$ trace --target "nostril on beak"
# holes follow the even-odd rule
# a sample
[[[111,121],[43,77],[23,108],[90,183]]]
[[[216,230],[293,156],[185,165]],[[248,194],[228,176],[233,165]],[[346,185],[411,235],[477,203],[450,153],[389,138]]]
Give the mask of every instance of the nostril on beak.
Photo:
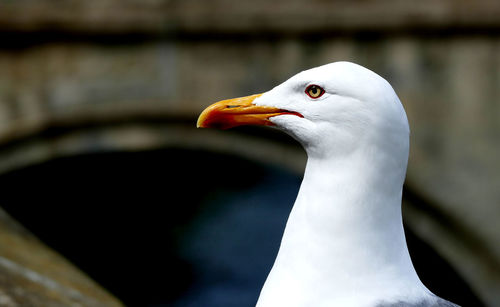
[[[225,107],[230,109],[231,108],[236,108],[241,106],[239,105],[228,105]]]

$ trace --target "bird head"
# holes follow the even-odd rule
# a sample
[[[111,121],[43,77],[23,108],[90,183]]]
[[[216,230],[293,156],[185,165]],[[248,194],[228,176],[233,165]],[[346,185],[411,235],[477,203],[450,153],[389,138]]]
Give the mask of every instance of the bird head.
[[[375,73],[359,65],[348,62],[336,62],[301,72],[269,91],[262,94],[220,101],[210,106],[203,111],[198,120],[197,127],[213,127],[225,129],[241,125],[260,125],[273,126],[288,133],[302,144],[310,156],[318,156],[347,155],[359,149],[371,150],[375,147],[390,146],[393,153],[395,145],[407,155],[409,128],[405,112],[395,92],[387,81]]]

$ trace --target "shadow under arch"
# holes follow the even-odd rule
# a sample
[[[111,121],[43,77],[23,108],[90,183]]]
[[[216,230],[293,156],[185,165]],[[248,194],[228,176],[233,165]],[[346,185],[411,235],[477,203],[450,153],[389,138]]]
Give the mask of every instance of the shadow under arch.
[[[281,234],[300,182],[300,175],[279,165],[260,163],[238,155],[183,147],[173,146],[154,150],[131,152],[116,151],[63,157],[8,172],[0,176],[0,185],[3,189],[0,199],[2,207],[50,246],[62,254],[130,306],[195,306],[252,306],[271,266],[278,248]],[[413,261],[422,279],[436,294],[465,306],[482,306],[481,302],[457,272],[427,244],[406,228],[407,238]]]

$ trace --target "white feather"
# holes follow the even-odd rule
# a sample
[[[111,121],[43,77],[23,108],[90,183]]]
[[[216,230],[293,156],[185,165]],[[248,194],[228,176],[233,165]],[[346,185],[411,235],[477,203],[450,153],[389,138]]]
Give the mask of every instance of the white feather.
[[[409,127],[404,109],[389,83],[373,72],[356,64],[345,62],[337,62],[299,73],[255,100],[255,104],[276,107],[301,113],[304,118],[292,115],[284,115],[271,118],[272,122],[298,140],[304,147],[309,156],[302,184],[285,229],[278,256],[262,290],[257,306],[262,307],[273,306],[374,306],[382,302],[392,302],[403,301],[416,303],[424,299],[433,300],[434,296],[420,281],[414,269],[407,248],[402,224],[401,209],[402,186],[405,177],[409,147]],[[325,94],[316,100],[305,94],[305,88],[313,83],[325,89]]]

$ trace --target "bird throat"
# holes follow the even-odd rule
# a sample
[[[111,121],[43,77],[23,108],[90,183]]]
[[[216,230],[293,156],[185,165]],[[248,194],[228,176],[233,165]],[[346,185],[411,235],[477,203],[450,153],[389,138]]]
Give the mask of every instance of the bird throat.
[[[294,306],[293,302],[276,301],[278,292],[285,297],[295,296],[294,301],[303,301],[304,305],[315,305],[314,298],[306,293],[314,293],[323,297],[330,297],[342,306],[349,306],[348,302],[341,299],[356,296],[355,291],[367,293],[367,288],[374,292],[374,297],[380,294],[386,299],[392,295],[384,285],[397,280],[402,288],[407,287],[410,292],[415,285],[421,285],[411,262],[407,248],[402,224],[401,209],[401,194],[406,166],[402,172],[384,169],[384,165],[361,156],[347,159],[309,159],[299,193],[287,223],[277,258],[261,293],[258,306]]]

